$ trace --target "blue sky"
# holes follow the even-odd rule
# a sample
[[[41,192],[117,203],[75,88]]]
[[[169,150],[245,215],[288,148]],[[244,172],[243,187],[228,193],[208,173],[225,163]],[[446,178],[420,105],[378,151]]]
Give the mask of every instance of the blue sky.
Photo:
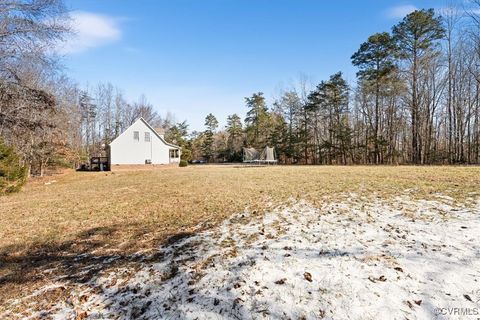
[[[369,36],[376,32],[387,31],[407,13],[417,8],[441,8],[447,2],[435,1],[329,0],[124,0],[68,0],[68,7],[72,10],[77,36],[66,44],[63,50],[67,74],[84,86],[108,81],[121,88],[128,99],[135,100],[143,93],[160,114],[174,113],[178,121],[187,120],[191,130],[203,130],[204,117],[210,112],[216,115],[223,127],[227,114],[238,113],[243,117],[245,113],[244,97],[261,90],[271,102],[282,88],[288,88],[303,76],[314,84],[341,70],[353,85],[355,78],[355,69],[351,66],[350,57]]]

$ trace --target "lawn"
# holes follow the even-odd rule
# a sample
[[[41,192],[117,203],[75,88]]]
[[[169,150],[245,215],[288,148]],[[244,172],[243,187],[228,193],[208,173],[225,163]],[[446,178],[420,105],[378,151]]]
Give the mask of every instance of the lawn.
[[[26,306],[20,303],[12,307],[11,299],[26,296],[35,290],[52,282],[55,277],[64,275],[70,283],[82,284],[95,276],[123,267],[158,259],[157,250],[160,245],[173,242],[188,235],[211,229],[232,215],[246,211],[260,214],[276,206],[302,200],[317,208],[333,201],[341,201],[352,194],[372,200],[378,199],[394,202],[398,195],[407,195],[413,199],[431,199],[441,195],[451,197],[458,203],[480,196],[480,167],[440,167],[298,166],[248,167],[229,165],[182,167],[157,167],[150,170],[122,170],[100,173],[70,172],[61,175],[30,181],[21,193],[0,197],[0,210],[2,217],[0,228],[0,312],[14,308],[20,313]],[[50,303],[69,295],[69,287],[48,294]],[[95,265],[95,261],[109,261],[113,262],[91,268],[80,277],[71,275],[84,267]]]

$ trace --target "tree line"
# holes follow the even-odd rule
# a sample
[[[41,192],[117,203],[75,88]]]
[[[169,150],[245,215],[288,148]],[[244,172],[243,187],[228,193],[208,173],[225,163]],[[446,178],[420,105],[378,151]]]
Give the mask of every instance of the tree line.
[[[205,133],[195,136],[193,140],[204,139],[203,143],[194,144],[204,152],[193,152],[210,160],[240,160],[242,146],[261,148],[267,145],[275,147],[279,160],[284,163],[319,164],[479,164],[480,159],[480,20],[477,11],[450,7],[437,14],[433,9],[417,10],[409,14],[388,32],[380,32],[372,35],[352,54],[351,63],[358,68],[356,85],[352,87],[348,84],[341,72],[334,74],[311,89],[305,81],[301,81],[296,87],[285,90],[269,108],[262,93],[256,93],[244,100],[249,110],[242,126],[239,116],[235,114],[229,117],[226,129],[216,133],[216,139],[212,142],[211,115],[207,116]],[[480,1],[473,1],[479,9]]]
[[[61,59],[52,49],[70,35],[69,15],[62,0],[11,0],[0,2],[0,151],[0,163],[0,178],[8,176],[11,164],[16,162],[15,177],[21,172],[41,175],[51,166],[74,166],[104,152],[105,146],[141,116],[165,134],[166,139],[181,146],[184,160],[204,159],[210,162],[242,160],[242,148],[274,146],[280,163],[294,164],[480,164],[480,18],[478,14],[480,1],[473,0],[469,9],[451,7],[437,13],[432,9],[417,10],[409,14],[388,32],[382,31],[367,38],[352,55],[351,62],[358,69],[356,83],[350,85],[339,71],[314,86],[303,78],[296,85],[282,91],[270,105],[260,91],[244,99],[248,110],[246,115],[233,114],[228,117],[226,127],[221,129],[213,113],[205,118],[205,130],[190,132],[186,121],[178,122],[172,113],[161,117],[144,95],[137,101],[127,101],[124,91],[107,82],[82,88],[62,72]]]

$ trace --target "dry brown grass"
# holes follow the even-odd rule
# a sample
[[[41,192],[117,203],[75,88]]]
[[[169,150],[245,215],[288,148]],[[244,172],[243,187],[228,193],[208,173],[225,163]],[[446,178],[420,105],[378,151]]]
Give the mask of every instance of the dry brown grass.
[[[286,166],[252,167],[220,166],[155,167],[150,170],[119,170],[115,172],[101,173],[70,172],[63,175],[30,182],[21,193],[0,198],[1,223],[0,228],[0,311],[3,302],[21,292],[26,293],[38,283],[45,283],[51,277],[39,271],[62,264],[67,265],[76,263],[75,257],[80,253],[104,257],[115,256],[128,257],[131,253],[154,248],[171,236],[192,233],[201,222],[206,228],[247,207],[251,210],[261,210],[268,201],[280,203],[291,198],[308,200],[315,204],[347,192],[355,192],[369,196],[391,197],[410,189],[412,196],[425,198],[437,192],[460,199],[479,191],[480,181],[480,167],[396,167]]]

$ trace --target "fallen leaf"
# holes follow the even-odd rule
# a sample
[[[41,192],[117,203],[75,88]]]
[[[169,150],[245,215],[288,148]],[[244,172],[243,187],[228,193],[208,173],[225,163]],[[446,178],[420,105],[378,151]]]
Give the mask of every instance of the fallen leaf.
[[[77,320],[81,320],[86,319],[88,315],[86,311],[85,311],[78,313],[75,319]]]
[[[307,281],[312,282],[312,276],[309,272],[305,272],[304,275],[304,277]]]

